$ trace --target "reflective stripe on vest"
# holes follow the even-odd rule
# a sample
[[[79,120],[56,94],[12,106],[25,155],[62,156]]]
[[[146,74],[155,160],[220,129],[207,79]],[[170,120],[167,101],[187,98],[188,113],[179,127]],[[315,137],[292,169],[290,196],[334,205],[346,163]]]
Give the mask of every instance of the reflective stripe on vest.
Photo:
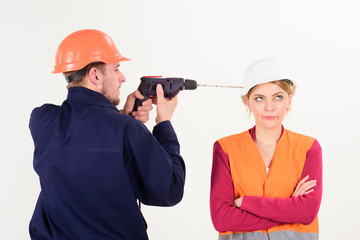
[[[295,188],[301,177],[306,158],[307,151],[310,149],[315,139],[310,137],[295,133],[285,129],[277,144],[268,174],[266,170],[266,167],[254,141],[248,131],[223,138],[218,141],[224,151],[228,156],[234,188],[234,199],[244,196],[261,196],[273,198],[277,197],[286,198],[291,197]],[[318,217],[309,225],[297,224],[289,224],[279,225],[266,230],[251,232],[237,232],[236,236],[232,232],[220,233],[221,239],[268,239],[272,235],[279,237],[293,232],[303,237],[298,239],[318,239],[313,237],[318,235]],[[254,238],[246,238],[250,233]],[[289,239],[285,237],[283,238],[273,238],[276,239]],[[254,233],[258,238],[255,237]]]
[[[219,236],[218,240],[296,240],[318,240],[319,238],[318,233],[302,233],[294,231],[279,231],[275,232],[264,233],[260,232],[251,232],[237,233],[233,233],[225,235],[219,235]]]

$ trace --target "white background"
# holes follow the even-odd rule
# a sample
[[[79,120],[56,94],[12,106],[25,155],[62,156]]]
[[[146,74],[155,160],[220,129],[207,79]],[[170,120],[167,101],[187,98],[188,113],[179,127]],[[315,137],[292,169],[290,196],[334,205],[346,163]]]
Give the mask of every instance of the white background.
[[[359,194],[360,141],[359,110],[360,35],[359,31],[360,9],[356,0],[304,0],[300,1],[286,0],[187,0],[175,1],[163,0],[63,1],[38,0],[26,1],[2,1],[0,9],[0,59],[1,63],[0,126],[1,147],[0,152],[0,239],[28,239],[28,225],[40,190],[38,178],[32,167],[33,144],[28,127],[29,115],[34,107],[47,103],[61,104],[67,93],[65,81],[60,74],[52,75],[56,49],[65,36],[77,30],[91,28],[102,30],[111,36],[122,54],[134,61],[122,63],[120,68],[128,79],[121,89],[121,106],[125,102],[126,96],[137,88],[140,76],[147,75],[173,76],[194,79],[201,83],[231,85],[240,85],[243,72],[248,64],[259,58],[271,57],[280,61],[298,84],[291,111],[284,121],[284,126],[291,130],[316,137],[323,149],[324,191],[319,217],[321,239],[353,239],[358,236]],[[172,208],[142,207],[148,223],[150,239],[217,239],[217,233],[212,226],[209,210],[209,194],[213,142],[220,137],[246,130],[254,125],[253,118],[246,118],[246,109],[241,103],[239,90],[233,89],[199,88],[194,91],[180,92],[178,107],[173,118],[173,123],[181,144],[181,152],[187,164],[187,177],[184,197],[181,203]],[[155,115],[152,111],[151,119],[146,125],[152,130]]]

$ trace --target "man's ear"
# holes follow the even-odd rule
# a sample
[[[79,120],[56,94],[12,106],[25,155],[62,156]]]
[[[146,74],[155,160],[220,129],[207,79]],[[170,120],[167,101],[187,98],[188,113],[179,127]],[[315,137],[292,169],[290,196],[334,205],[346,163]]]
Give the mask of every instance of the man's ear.
[[[88,75],[89,73],[89,79],[94,85],[98,85],[100,81],[99,80],[98,76],[99,70],[98,72],[97,68],[93,67],[89,70]]]

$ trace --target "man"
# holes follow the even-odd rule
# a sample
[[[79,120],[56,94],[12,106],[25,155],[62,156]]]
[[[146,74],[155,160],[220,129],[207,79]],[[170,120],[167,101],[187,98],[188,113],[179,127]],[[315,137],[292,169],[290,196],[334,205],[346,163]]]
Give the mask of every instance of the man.
[[[133,113],[135,98],[143,99],[142,95],[137,91],[129,95],[123,109],[119,112],[115,105],[119,104],[119,89],[125,78],[118,68],[120,62],[129,60],[121,55],[110,37],[104,33],[96,30],[82,30],[71,34],[65,38],[58,48],[54,73],[63,72],[68,82],[68,96],[61,106],[46,104],[33,110],[29,125],[35,146],[34,161],[34,168],[40,178],[41,190],[30,225],[30,235],[32,239],[147,239],[146,225],[137,203],[137,199],[144,204],[160,206],[173,206],[182,200],[185,177],[185,165],[179,151],[179,143],[170,121],[177,104],[177,96],[170,100],[164,99],[162,85],[157,86],[157,109],[156,124],[152,135],[141,121],[146,122],[149,118],[149,112],[152,108],[150,99],[146,101]]]

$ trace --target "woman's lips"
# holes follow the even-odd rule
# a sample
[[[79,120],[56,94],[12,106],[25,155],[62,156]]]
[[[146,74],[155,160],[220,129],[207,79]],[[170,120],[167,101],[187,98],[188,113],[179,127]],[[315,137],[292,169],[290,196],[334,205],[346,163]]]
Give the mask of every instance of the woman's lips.
[[[264,116],[264,119],[269,120],[273,120],[277,118],[274,116]]]

